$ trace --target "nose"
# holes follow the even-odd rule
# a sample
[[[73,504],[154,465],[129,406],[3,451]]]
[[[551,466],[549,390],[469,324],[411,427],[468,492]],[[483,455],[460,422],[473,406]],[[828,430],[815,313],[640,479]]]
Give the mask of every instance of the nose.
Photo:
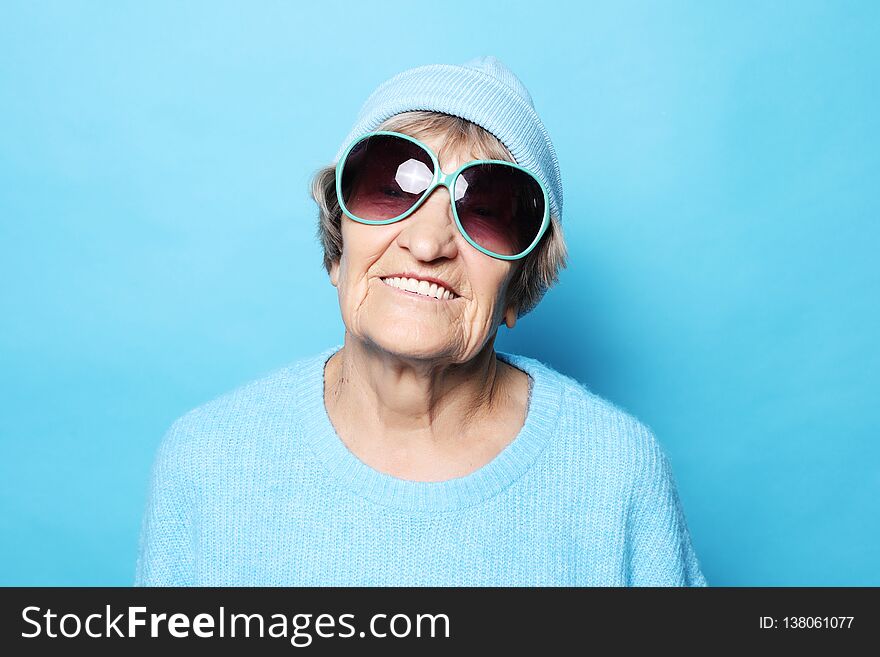
[[[414,213],[401,222],[401,230],[397,237],[397,241],[400,246],[407,249],[419,260],[429,262],[442,257],[453,258],[457,255],[458,246],[456,240],[457,229],[451,207],[448,188],[441,185],[437,187]]]

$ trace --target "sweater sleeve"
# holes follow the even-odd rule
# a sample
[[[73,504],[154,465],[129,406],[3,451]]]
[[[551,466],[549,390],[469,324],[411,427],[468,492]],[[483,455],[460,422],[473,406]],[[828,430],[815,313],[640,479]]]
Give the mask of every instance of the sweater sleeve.
[[[652,586],[703,587],[708,586],[695,552],[668,458],[654,437],[648,432],[649,455],[642,471],[642,480],[635,486],[630,512],[629,556],[630,560],[629,586]]]
[[[193,505],[191,491],[191,479],[187,474],[191,456],[183,441],[183,433],[180,419],[171,426],[162,439],[152,466],[147,503],[141,525],[134,585],[151,587],[166,586],[193,586],[193,555],[191,533]]]

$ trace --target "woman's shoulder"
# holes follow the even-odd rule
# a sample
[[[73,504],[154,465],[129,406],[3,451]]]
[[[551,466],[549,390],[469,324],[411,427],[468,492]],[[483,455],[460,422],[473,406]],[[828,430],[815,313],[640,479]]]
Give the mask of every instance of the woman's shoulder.
[[[645,463],[659,458],[663,450],[654,432],[646,422],[620,404],[594,392],[587,384],[535,357],[505,352],[497,352],[503,360],[529,373],[533,378],[540,379],[546,387],[558,390],[560,409],[557,425],[557,443],[570,454],[582,450],[589,450],[593,457],[605,455],[616,462]]]
[[[161,449],[167,451],[217,451],[218,446],[224,450],[231,447],[230,443],[252,441],[268,434],[276,433],[289,427],[298,410],[300,393],[305,378],[317,371],[322,358],[330,355],[330,351],[326,350],[320,353],[299,357],[256,376],[192,408],[175,419],[163,437]]]

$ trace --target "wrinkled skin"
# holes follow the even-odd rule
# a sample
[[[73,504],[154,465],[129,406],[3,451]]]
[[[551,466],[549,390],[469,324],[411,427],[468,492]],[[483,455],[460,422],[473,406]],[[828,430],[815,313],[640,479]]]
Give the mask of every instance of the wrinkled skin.
[[[352,452],[376,468],[408,478],[433,480],[466,474],[489,461],[514,437],[523,423],[528,392],[528,375],[495,359],[494,338],[502,321],[511,329],[517,320],[513,308],[504,305],[508,287],[519,263],[489,257],[471,246],[456,228],[447,189],[439,186],[410,217],[390,225],[364,225],[342,216],[343,254],[330,271],[330,280],[337,288],[341,313],[346,328],[344,348],[328,362],[325,372],[325,403],[335,428]],[[459,295],[457,299],[438,301],[412,297],[383,283],[381,278],[404,271],[444,280]],[[441,168],[448,173],[473,157],[468,153],[456,153],[441,161]],[[438,138],[420,137],[437,153],[441,145]]]
[[[344,248],[341,260],[331,270],[331,280],[338,289],[344,323],[352,334],[372,341],[391,352],[458,363],[470,361],[481,349],[503,319],[511,329],[515,322],[514,310],[501,307],[515,264],[490,257],[473,248],[456,229],[447,190],[440,187],[408,218],[395,224],[375,226],[361,224],[344,217],[342,227]],[[413,271],[436,277],[449,283],[461,295],[459,299],[436,303],[406,302],[407,298],[391,292],[379,278],[402,271]],[[469,158],[458,157],[440,164],[445,171],[453,170]],[[428,145],[436,150],[440,145],[436,138],[422,138]]]

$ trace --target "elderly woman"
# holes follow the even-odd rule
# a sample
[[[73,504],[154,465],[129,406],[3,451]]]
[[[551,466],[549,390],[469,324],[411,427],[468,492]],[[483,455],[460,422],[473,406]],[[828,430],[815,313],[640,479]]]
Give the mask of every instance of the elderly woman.
[[[281,368],[187,413],[172,425],[158,449],[135,575],[137,585],[342,585],[490,585],[640,585],[705,586],[666,455],[647,426],[536,359],[493,350],[500,324],[510,328],[537,304],[565,265],[566,249],[561,231],[562,187],[555,150],[522,82],[495,57],[482,57],[460,65],[435,65],[406,70],[380,85],[365,103],[333,166],[319,171],[313,182],[325,266],[338,295],[345,330],[343,343]]]

